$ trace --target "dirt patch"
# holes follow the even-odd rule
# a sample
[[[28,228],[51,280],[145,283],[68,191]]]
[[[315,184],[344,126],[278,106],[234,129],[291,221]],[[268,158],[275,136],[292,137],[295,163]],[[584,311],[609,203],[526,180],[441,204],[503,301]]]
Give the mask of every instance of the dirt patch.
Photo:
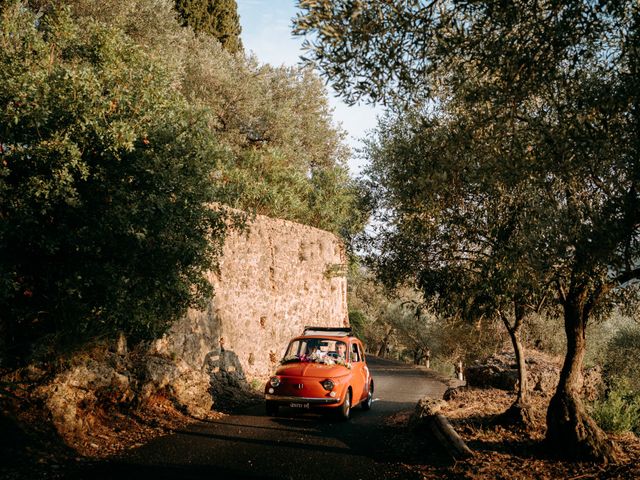
[[[494,421],[496,416],[508,408],[514,400],[513,394],[497,389],[470,389],[461,390],[454,400],[447,403],[442,412],[474,453],[474,458],[444,465],[434,461],[432,456],[426,455],[423,464],[413,463],[409,468],[426,479],[450,478],[455,479],[595,479],[606,478],[617,479],[640,478],[640,440],[633,434],[614,435],[610,436],[621,448],[623,455],[619,464],[606,465],[584,462],[565,462],[552,457],[545,447],[544,442],[546,409],[550,398],[546,396],[534,394],[532,398],[534,422],[534,427],[527,432],[496,425]],[[402,424],[407,425],[412,412],[402,412],[387,419],[388,423],[395,425]],[[430,439],[423,435],[417,440],[423,451],[428,452],[432,447]]]
[[[0,478],[10,480],[15,479],[38,478],[56,479],[63,478],[86,464],[98,460],[117,456],[130,448],[138,447],[156,437],[166,435],[191,423],[199,421],[176,409],[172,401],[158,394],[148,399],[143,408],[123,410],[109,404],[90,408],[83,412],[86,423],[92,427],[74,437],[67,436],[63,439],[54,426],[50,415],[40,402],[29,397],[26,389],[23,396],[0,396]],[[211,420],[220,419],[224,414],[212,411],[207,417]]]
[[[93,430],[82,438],[78,439],[72,446],[84,456],[96,459],[112,457],[128,449],[140,446],[153,438],[168,434],[187,425],[199,421],[174,408],[174,403],[161,395],[155,395],[148,400],[143,409],[122,412],[114,408],[106,410],[99,409],[89,413],[95,418]],[[218,419],[225,414],[211,411],[207,418],[211,420]]]

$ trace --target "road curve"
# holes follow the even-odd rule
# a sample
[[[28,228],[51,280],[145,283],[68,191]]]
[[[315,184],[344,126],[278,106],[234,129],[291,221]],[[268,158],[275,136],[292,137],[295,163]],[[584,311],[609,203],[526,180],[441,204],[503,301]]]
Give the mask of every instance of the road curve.
[[[374,357],[367,357],[376,385],[374,406],[367,412],[355,407],[350,422],[341,422],[334,417],[308,413],[303,414],[283,408],[277,417],[266,417],[263,405],[256,405],[214,422],[199,423],[170,435],[155,439],[140,448],[131,451],[118,461],[99,465],[84,474],[93,480],[110,478],[203,479],[240,478],[263,479],[302,479],[306,480],[343,478],[352,480],[412,478],[412,474],[401,465],[406,462],[405,442],[398,439],[407,437],[403,429],[386,421],[388,416],[400,411],[413,408],[418,399],[426,395],[440,398],[447,387],[428,370]]]

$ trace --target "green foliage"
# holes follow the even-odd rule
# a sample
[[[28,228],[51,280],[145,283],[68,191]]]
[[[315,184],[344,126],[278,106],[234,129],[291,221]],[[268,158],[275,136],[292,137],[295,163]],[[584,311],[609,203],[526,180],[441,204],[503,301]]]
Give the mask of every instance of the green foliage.
[[[640,327],[636,324],[628,324],[615,332],[609,340],[604,358],[603,368],[605,378],[609,379],[614,384],[619,381],[635,391],[640,393],[640,380],[637,374],[638,365],[640,365]]]
[[[558,315],[554,315],[549,312],[543,312],[539,314],[531,314],[523,326],[522,339],[527,348],[531,348],[554,355],[564,355],[566,352],[566,340],[563,335],[556,333],[551,335],[551,332],[561,332],[563,321]]]
[[[176,74],[158,63],[120,31],[92,21],[74,22],[67,9],[55,9],[40,18],[17,3],[3,11],[0,41],[0,259],[0,303],[4,344],[14,358],[27,354],[33,341],[50,334],[72,344],[97,335],[110,336],[121,330],[135,340],[158,335],[190,306],[198,306],[212,291],[205,274],[214,267],[225,229],[222,212],[209,206],[217,198],[213,174],[222,156],[208,129],[208,112],[191,106],[173,86]]]
[[[506,336],[500,325],[486,320],[481,324],[471,325],[463,321],[438,317],[425,304],[422,295],[413,289],[404,287],[391,291],[384,288],[371,273],[364,269],[357,267],[350,270],[348,278],[350,321],[355,322],[369,353],[380,355],[405,361],[409,363],[424,362],[425,355],[429,354],[433,367],[437,367],[444,373],[449,374],[455,361],[461,360],[466,364],[494,353],[503,347]]]
[[[314,33],[309,55],[346,97],[395,100],[396,111],[380,122],[377,134],[366,146],[371,165],[365,173],[379,228],[364,242],[370,248],[375,268],[389,284],[407,280],[417,285],[440,311],[470,319],[486,317],[515,305],[535,312],[548,301],[561,303],[570,321],[583,323],[613,306],[613,295],[630,291],[628,280],[640,275],[634,264],[639,252],[638,137],[627,132],[638,132],[638,5],[596,7],[592,2],[569,2],[566,9],[557,10],[547,2],[512,2],[508,4],[444,2],[374,2],[375,8],[365,8],[362,2],[303,2],[296,23],[298,33]]]
[[[364,339],[365,329],[368,320],[365,314],[358,310],[352,310],[350,309],[348,313],[349,319],[349,324],[351,327],[354,335],[362,340]]]
[[[600,61],[637,68],[636,51],[621,52],[625,45],[636,47],[637,5],[632,2],[569,0],[562,3],[562,8],[547,0],[518,0],[498,4],[492,1],[454,2],[443,0],[425,2],[421,0],[298,0],[299,12],[294,20],[294,34],[305,37],[306,62],[316,66],[341,95],[354,102],[359,100],[378,101],[407,105],[442,94],[442,87],[468,82],[465,69],[480,66],[482,75],[493,83],[483,85],[487,94],[506,88],[527,89],[548,83],[563,75],[564,67]],[[616,56],[621,53],[628,54],[628,60]],[[595,52],[589,46],[595,46],[603,50]]]
[[[359,193],[346,173],[343,133],[333,126],[323,83],[307,70],[261,65],[254,59],[227,52],[220,44],[179,25],[171,0],[67,0],[24,3],[3,2],[0,44],[0,309],[0,348],[15,358],[25,356],[42,337],[53,340],[36,348],[49,353],[63,342],[74,344],[124,331],[132,341],[157,336],[189,307],[198,307],[212,293],[206,272],[214,269],[225,231],[224,212],[211,207],[211,202],[224,203],[253,212],[278,216],[350,236],[364,222],[355,207]]]
[[[242,43],[240,37],[241,30],[237,8],[236,0],[175,0],[175,7],[186,25],[190,26],[196,33],[203,33],[211,36],[215,38],[220,42],[224,49],[232,53],[242,51]]]
[[[613,432],[631,431],[640,434],[640,381],[637,374],[637,367],[640,361],[640,327],[636,324],[630,323],[628,319],[618,319],[614,322],[610,321],[605,330],[608,335],[606,349],[601,356],[603,363],[603,375],[606,385],[606,389],[604,397],[593,403],[591,407],[594,418],[603,429]]]
[[[228,57],[204,58],[196,51],[196,57],[189,63],[184,88],[189,96],[206,105],[216,114],[217,121],[214,127],[219,138],[232,152],[221,173],[225,203],[240,209],[300,222],[337,233],[348,237],[362,228],[365,220],[358,207],[360,191],[355,183],[349,178],[346,163],[348,152],[343,143],[344,133],[333,125],[329,106],[323,85],[316,76],[307,70],[258,64],[252,59],[244,61]]]
[[[606,318],[602,318],[590,323],[587,330],[587,347],[585,357],[585,367],[599,366],[605,369],[605,377],[610,378],[615,368],[607,368],[607,365],[616,357],[620,359],[625,355],[629,355],[630,360],[634,358],[634,346],[621,347],[615,346],[614,339],[628,335],[630,339],[634,337],[634,331],[637,330],[637,324],[632,317],[627,316],[623,310],[615,309]],[[635,389],[639,384],[632,383]],[[636,347],[640,348],[640,344],[636,343]]]
[[[359,207],[360,190],[348,176],[346,164],[349,152],[343,143],[345,133],[333,125],[325,88],[321,80],[309,69],[261,65],[255,58],[229,54],[218,44],[179,26],[173,19],[172,2],[144,0],[106,0],[99,2],[84,0],[67,0],[79,22],[98,20],[126,32],[152,56],[171,66],[181,76],[175,79],[178,87],[191,103],[207,107],[212,114],[209,126],[221,145],[226,146],[227,156],[216,177],[220,184],[219,199],[225,204],[251,212],[300,222],[349,237],[362,228],[365,221]]]
[[[640,36],[639,7],[635,2],[568,1],[561,10],[548,1],[517,1],[498,5],[493,2],[457,2],[381,1],[302,1],[295,23],[296,33],[308,36],[308,56],[347,98],[387,99],[402,108],[412,99],[411,109],[380,125],[380,144],[369,149],[372,158],[371,182],[383,186],[375,191],[397,235],[388,242],[405,247],[401,240],[416,234],[417,239],[407,248],[415,252],[402,259],[424,258],[431,254],[420,239],[437,234],[447,248],[441,256],[453,255],[491,251],[498,277],[509,280],[516,273],[543,286],[556,279],[564,293],[579,285],[596,305],[606,292],[640,274],[634,263],[638,253],[638,156],[640,120],[638,116],[638,40]]]
[[[252,148],[241,151],[236,157],[227,157],[231,161],[225,164],[220,174],[222,179],[220,195],[227,205],[247,211],[279,218],[300,222],[340,234],[345,238],[361,229],[364,217],[355,207],[359,192],[356,186],[349,177],[345,165],[327,165],[312,167],[311,173],[302,170],[303,165],[295,165],[279,151],[272,151],[268,148],[258,150]],[[297,159],[301,164],[303,159]]]
[[[610,387],[605,397],[595,402],[591,406],[591,412],[598,425],[606,431],[615,433],[628,432],[640,433],[640,392],[636,389],[632,389],[626,381],[622,380],[617,380]]]
[[[365,219],[359,207],[360,190],[348,176],[346,164],[349,152],[344,143],[344,132],[333,124],[325,88],[321,80],[309,69],[261,65],[255,58],[229,54],[220,44],[179,25],[175,21],[174,3],[169,0],[108,0],[97,2],[90,0],[66,0],[77,23],[99,22],[124,32],[154,60],[177,74],[173,84],[193,105],[206,108],[211,114],[207,121],[211,133],[226,151],[215,177],[220,202],[247,211],[299,222],[334,232],[349,238],[363,226]]]
[[[264,383],[258,379],[253,378],[249,383],[250,386],[252,390],[259,393],[263,393],[264,385]]]

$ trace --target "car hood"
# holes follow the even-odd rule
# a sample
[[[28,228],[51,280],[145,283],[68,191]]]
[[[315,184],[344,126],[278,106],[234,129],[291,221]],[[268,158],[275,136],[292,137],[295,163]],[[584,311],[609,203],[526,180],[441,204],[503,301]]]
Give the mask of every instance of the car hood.
[[[329,365],[312,362],[293,362],[280,366],[276,371],[276,375],[285,376],[300,377],[335,378],[344,376],[350,373],[350,369],[343,365]]]

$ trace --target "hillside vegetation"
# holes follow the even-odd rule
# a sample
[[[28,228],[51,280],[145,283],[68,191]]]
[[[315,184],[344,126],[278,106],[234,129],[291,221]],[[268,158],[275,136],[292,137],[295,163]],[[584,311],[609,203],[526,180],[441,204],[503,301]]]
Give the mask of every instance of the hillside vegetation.
[[[158,336],[189,307],[198,307],[212,291],[204,275],[215,267],[228,226],[242,223],[216,204],[305,223],[348,237],[361,226],[356,207],[357,191],[347,173],[344,133],[332,123],[323,83],[307,69],[268,66],[219,40],[222,33],[200,26],[197,35],[169,0],[69,1],[0,2],[0,309],[0,365],[21,364],[36,355],[45,356],[95,340],[111,338],[122,331],[132,341]]]
[[[560,314],[564,327],[549,334],[565,334],[566,346],[563,368],[546,416],[546,440],[551,450],[564,452],[567,458],[614,461],[617,450],[590,416],[579,395],[588,326],[618,307],[626,307],[638,298],[640,274],[639,114],[640,10],[637,2],[520,0],[505,2],[479,1],[470,2],[382,0],[367,1],[301,1],[293,32],[306,36],[307,62],[317,67],[347,101],[384,102],[390,109],[366,144],[365,153],[370,162],[364,176],[375,220],[363,245],[368,249],[371,267],[386,285],[408,284],[420,291],[429,307],[443,317],[482,327],[499,321],[511,340],[518,368],[519,390],[508,416],[527,422],[530,418],[522,333],[529,319],[543,311]]]

